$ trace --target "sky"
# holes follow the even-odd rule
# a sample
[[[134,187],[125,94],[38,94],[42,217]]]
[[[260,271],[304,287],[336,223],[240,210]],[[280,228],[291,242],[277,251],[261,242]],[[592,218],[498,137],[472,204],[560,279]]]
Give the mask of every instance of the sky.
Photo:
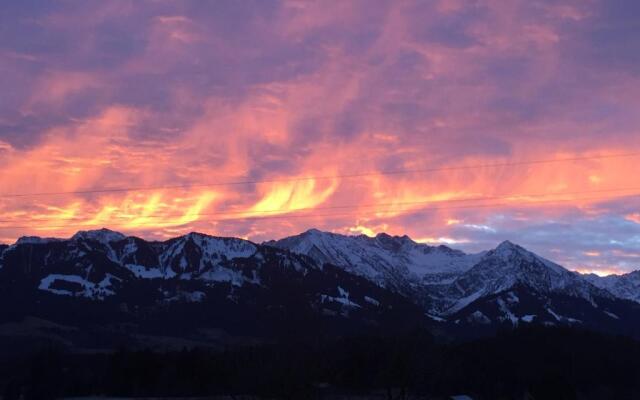
[[[489,249],[507,238],[574,270],[604,274],[640,269],[640,2],[633,0],[538,1],[534,0],[332,1],[167,1],[16,1],[3,2],[0,17],[0,242],[9,243],[24,235],[68,237],[76,231],[105,227],[150,239],[163,239],[194,231],[260,241],[292,235],[313,228],[345,234],[407,234],[416,241],[474,251]]]

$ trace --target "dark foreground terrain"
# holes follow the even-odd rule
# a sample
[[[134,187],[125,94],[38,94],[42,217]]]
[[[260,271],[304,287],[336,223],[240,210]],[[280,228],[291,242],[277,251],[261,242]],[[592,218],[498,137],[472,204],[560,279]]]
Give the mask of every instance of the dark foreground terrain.
[[[312,230],[278,242],[258,244],[237,238],[223,238],[193,233],[162,242],[151,242],[107,230],[81,232],[68,239],[22,238],[10,246],[0,246],[0,394],[6,399],[41,399],[96,396],[123,397],[158,397],[318,399],[358,398],[403,399],[446,399],[463,393],[474,399],[640,399],[640,308],[636,273],[615,277],[615,283],[577,274],[508,241],[482,254],[466,254],[443,246],[435,247],[419,244],[404,236],[345,236]]]
[[[28,356],[3,357],[0,366],[0,386],[5,399],[33,399],[97,395],[124,397],[201,397],[227,395],[231,398],[248,395],[264,398],[302,399],[333,398],[340,395],[369,396],[364,398],[406,399],[411,398],[440,399],[463,393],[477,399],[640,399],[640,342],[628,338],[604,335],[567,328],[530,327],[500,333],[494,337],[459,343],[437,343],[427,331],[417,330],[403,335],[383,336],[355,336],[347,338],[234,347],[222,351],[192,348],[173,352],[129,351],[124,347],[112,353],[74,354],[52,347],[45,347]]]

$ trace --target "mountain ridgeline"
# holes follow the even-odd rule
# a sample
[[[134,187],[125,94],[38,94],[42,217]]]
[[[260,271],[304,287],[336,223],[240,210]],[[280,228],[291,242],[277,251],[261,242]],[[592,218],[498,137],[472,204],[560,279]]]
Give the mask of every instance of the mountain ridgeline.
[[[446,338],[477,336],[516,326],[569,326],[640,337],[640,272],[612,277],[580,275],[507,241],[493,249],[472,255],[443,246],[435,247],[417,243],[406,236],[347,236],[313,230],[291,237],[260,244],[237,238],[222,238],[193,233],[165,241],[147,241],[104,229],[77,233],[71,239],[21,238],[14,245],[0,247],[0,329],[4,337],[1,351],[11,352],[15,343],[52,342],[64,347],[89,350],[112,348],[121,345],[143,348],[222,347],[232,344],[261,343],[285,338],[297,340],[307,337],[338,336],[368,332],[398,332],[420,327]]]
[[[459,332],[477,332],[491,331],[497,326],[517,326],[521,324],[565,325],[604,330],[636,336],[640,335],[639,305],[640,281],[638,271],[624,275],[605,277],[575,273],[506,240],[494,249],[475,254],[468,254],[443,246],[435,247],[415,242],[406,236],[399,237],[380,234],[375,237],[361,236],[348,236],[311,230],[299,235],[267,243],[273,246],[288,249],[297,254],[305,254],[324,263],[343,266],[346,271],[358,275],[411,299],[422,307],[428,317],[452,327],[460,327]],[[471,324],[475,329],[466,329]]]

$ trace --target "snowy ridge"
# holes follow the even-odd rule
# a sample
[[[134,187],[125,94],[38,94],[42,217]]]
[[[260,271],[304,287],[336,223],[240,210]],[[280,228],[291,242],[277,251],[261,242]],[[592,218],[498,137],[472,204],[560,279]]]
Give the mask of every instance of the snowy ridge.
[[[235,238],[221,238],[198,233],[192,233],[163,242],[150,242],[134,237],[130,237],[105,229],[93,231],[80,231],[69,240],[59,239],[22,238],[12,246],[0,248],[0,270],[8,248],[14,250],[18,265],[22,265],[23,271],[29,273],[40,271],[48,272],[40,281],[38,289],[59,295],[84,297],[102,300],[117,293],[119,286],[113,282],[129,281],[133,279],[178,279],[184,281],[202,281],[209,285],[224,284],[240,287],[246,284],[261,285],[259,270],[264,263],[266,257],[263,250],[274,251],[274,249],[262,247],[246,240]],[[313,260],[300,261],[300,256],[279,250],[278,266],[304,273],[307,268],[317,268]],[[34,258],[30,246],[38,246],[38,256]],[[20,258],[24,253],[29,255],[26,260]],[[240,265],[248,264],[250,268],[244,268]]]
[[[598,287],[608,291],[617,297],[633,301],[640,303],[640,270],[621,275],[610,275],[602,277],[594,274],[583,275],[589,282]]]
[[[161,254],[159,260],[166,276],[170,277],[178,275],[184,275],[188,278],[192,277],[219,282],[232,282],[240,286],[243,279],[237,272],[225,267],[229,261],[238,258],[248,258],[255,254],[258,249],[256,245],[246,240],[231,238],[220,238],[197,233],[192,233],[171,241]]]
[[[414,242],[409,237],[379,234],[375,237],[342,235],[314,230],[280,240],[259,244],[236,238],[225,238],[192,233],[162,242],[151,242],[103,229],[79,232],[69,240],[55,239],[23,238],[11,246],[0,246],[0,272],[7,265],[37,280],[39,290],[59,295],[105,300],[118,295],[121,290],[136,290],[136,280],[178,282],[181,287],[229,288],[233,290],[252,289],[268,286],[275,270],[295,279],[313,272],[321,275],[326,268],[366,279],[380,288],[394,292],[420,306],[432,321],[479,324],[561,323],[582,323],[585,314],[591,315],[592,321],[622,321],[628,311],[613,304],[620,299],[640,302],[640,272],[602,278],[574,273],[507,240],[492,250],[476,254],[468,254],[443,246],[436,247]],[[380,305],[380,299],[369,294],[356,297],[340,285],[315,296],[325,312],[348,313],[355,308]],[[167,301],[201,302],[206,296],[184,289],[168,294]]]
[[[76,241],[83,240],[92,240],[106,244],[112,242],[122,240],[126,238],[126,236],[118,232],[113,231],[103,228],[98,230],[80,231],[75,234],[71,239]]]
[[[473,266],[480,259],[481,254],[470,255],[444,246],[435,247],[415,242],[407,236],[392,236],[382,233],[373,238],[364,235],[348,236],[325,232],[312,229],[299,235],[265,243],[272,246],[287,249],[293,252],[307,255],[321,262],[343,267],[346,271],[369,279],[380,285],[402,291],[418,286],[423,279],[433,283],[439,283],[451,278],[452,274],[464,272]]]
[[[506,322],[515,325],[521,322],[544,321],[549,318],[551,324],[558,321],[543,305],[552,303],[549,299],[556,295],[569,296],[583,302],[597,314],[610,316],[599,304],[618,297],[637,300],[640,294],[631,276],[611,281],[608,286],[597,285],[582,276],[508,241],[499,244],[495,249],[482,253],[469,255],[445,246],[434,247],[416,243],[406,236],[399,237],[380,234],[373,238],[365,236],[348,236],[312,230],[304,233],[267,244],[307,255],[322,263],[329,263],[343,268],[349,272],[369,279],[381,286],[389,288],[413,299],[424,307],[428,315],[438,318],[450,318],[467,309],[473,309],[489,298],[495,298],[490,304],[493,320],[480,310],[465,317],[468,323]],[[532,293],[527,306],[519,305],[514,288]],[[564,322],[575,322],[579,319],[568,316],[562,318]],[[613,287],[619,288],[615,294]]]
[[[45,244],[53,242],[57,242],[62,240],[64,239],[52,238],[43,238],[35,236],[23,236],[18,239],[14,245],[25,244]]]
[[[55,322],[63,321],[70,326],[89,327],[87,335],[91,336],[95,327],[101,342],[103,337],[121,342],[121,334],[146,347],[146,340],[138,335],[153,333],[209,341],[209,330],[216,329],[232,336],[269,338],[289,332],[316,335],[320,328],[338,334],[375,329],[390,329],[422,323],[424,316],[421,308],[409,299],[335,266],[321,265],[309,257],[235,238],[223,238],[194,233],[164,241],[148,241],[135,237],[103,236],[101,231],[97,236],[91,233],[79,235],[75,238],[46,243],[21,243],[2,253],[3,260],[0,270],[0,296],[6,315],[24,317],[32,315]],[[115,332],[111,327],[121,323],[129,325],[133,328]]]
[[[589,300],[597,296],[608,296],[609,294],[597,288],[578,275],[550,261],[536,255],[506,240],[493,250],[489,251],[474,267],[462,274],[450,285],[441,292],[440,304],[435,307],[440,311],[448,314],[457,312],[479,298],[502,292],[518,285],[522,285],[541,293],[561,292]]]
[[[252,255],[257,251],[257,247],[253,244],[245,240],[232,238],[220,238],[197,233],[190,233],[173,241],[163,253],[161,257],[161,264],[177,265],[178,271],[194,271],[199,272],[228,260],[240,257],[248,257]],[[189,254],[185,252],[190,250],[195,252],[195,254]]]

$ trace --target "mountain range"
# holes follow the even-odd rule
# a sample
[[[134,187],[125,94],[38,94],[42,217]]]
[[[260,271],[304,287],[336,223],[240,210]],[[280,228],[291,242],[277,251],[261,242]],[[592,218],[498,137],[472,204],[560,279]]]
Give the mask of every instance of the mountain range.
[[[578,274],[507,241],[488,251],[470,254],[447,247],[417,243],[406,236],[346,236],[312,229],[298,235],[264,243],[192,233],[165,241],[149,241],[108,230],[82,231],[67,239],[24,237],[11,245],[0,245],[0,335],[8,344],[25,338],[55,342],[72,348],[95,349],[121,344],[162,347],[198,345],[213,346],[316,335],[336,335],[375,330],[400,330],[423,325],[444,336],[468,336],[523,324],[568,325],[640,337],[640,272],[605,277]]]
[[[520,323],[565,324],[598,327],[614,327],[618,331],[638,333],[637,314],[640,304],[640,272],[602,277],[593,274],[583,275],[569,270],[508,241],[502,242],[494,249],[474,254],[467,254],[442,245],[437,247],[415,242],[406,236],[392,236],[382,233],[373,238],[364,235],[348,236],[312,230],[299,235],[266,243],[273,246],[287,249],[298,254],[305,254],[321,262],[343,266],[346,271],[360,276],[414,300],[434,320],[445,321],[459,325],[493,325],[505,323],[515,325]]]

